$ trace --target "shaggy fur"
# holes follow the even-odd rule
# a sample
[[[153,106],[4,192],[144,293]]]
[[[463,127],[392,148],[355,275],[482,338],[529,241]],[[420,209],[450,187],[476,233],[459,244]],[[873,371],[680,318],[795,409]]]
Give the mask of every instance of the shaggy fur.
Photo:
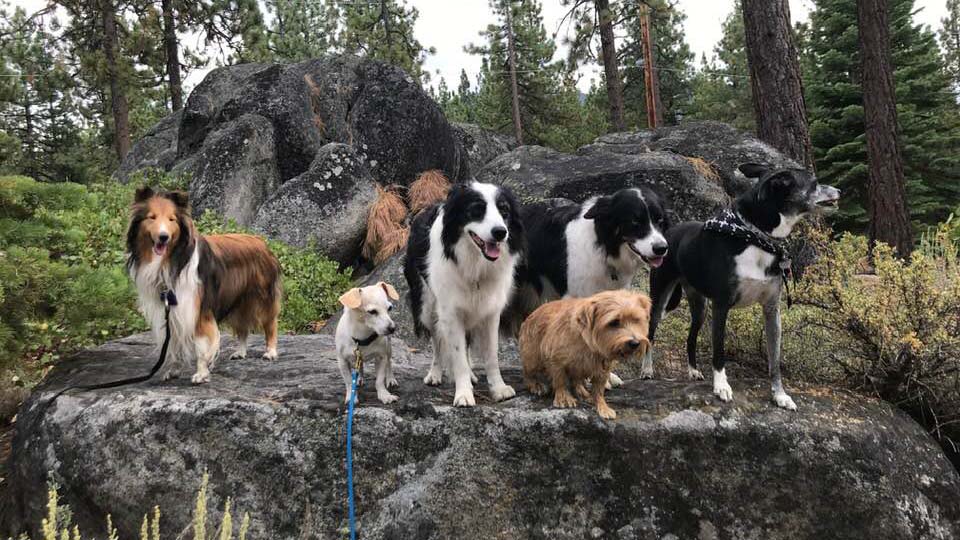
[[[163,379],[176,376],[179,366],[196,358],[196,372],[191,379],[195,383],[207,383],[219,351],[220,339],[218,323],[223,322],[232,328],[241,344],[232,358],[246,357],[246,338],[251,331],[263,328],[267,347],[263,357],[272,360],[277,358],[277,328],[281,299],[280,264],[262,239],[251,235],[235,234],[204,236],[199,235],[191,218],[187,193],[180,192],[155,193],[151,188],[142,188],[136,193],[127,234],[127,267],[138,291],[140,309],[148,320],[159,346],[164,336],[164,306],[159,294],[165,290],[174,292],[179,304],[170,309],[171,341],[169,350],[170,360],[164,370]]]
[[[395,332],[396,327],[389,314],[393,307],[393,302],[399,299],[399,295],[393,286],[382,281],[372,286],[351,289],[342,295],[339,300],[345,308],[336,328],[335,341],[339,367],[346,389],[345,402],[349,402],[352,386],[351,371],[355,361],[355,352],[359,349],[365,360],[374,360],[376,367],[376,379],[375,386],[378,398],[384,404],[396,401],[399,397],[389,392],[389,388],[399,385],[393,375],[391,358],[392,352],[389,336]]]
[[[643,294],[625,290],[603,291],[587,298],[570,298],[546,303],[534,311],[521,326],[519,344],[524,373],[524,383],[530,392],[539,395],[546,393],[545,379],[554,392],[554,407],[574,407],[578,402],[570,391],[570,385],[581,398],[592,400],[600,416],[607,419],[615,418],[617,413],[607,405],[604,396],[606,383],[617,360],[635,355],[644,355],[649,347],[648,328],[651,303],[649,298]],[[590,380],[592,392],[588,392],[583,384]]]
[[[429,170],[420,174],[418,178],[410,185],[408,193],[408,200],[411,212],[414,215],[419,214],[421,211],[445,200],[451,185],[450,182],[440,170]]]
[[[402,198],[396,192],[395,188],[384,188],[377,186],[378,197],[370,209],[367,220],[367,230],[363,248],[363,256],[377,264],[381,263],[402,249],[406,244],[409,233],[409,229],[405,224],[408,213]]]

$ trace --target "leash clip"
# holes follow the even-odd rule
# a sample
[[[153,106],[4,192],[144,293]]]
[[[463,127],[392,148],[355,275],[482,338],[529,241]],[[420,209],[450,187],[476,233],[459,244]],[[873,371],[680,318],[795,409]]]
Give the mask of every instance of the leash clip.
[[[357,387],[362,386],[363,380],[363,357],[359,344],[355,349],[354,354],[355,358],[354,365],[354,369],[357,374]]]
[[[175,294],[173,290],[165,289],[160,292],[160,296],[161,300],[167,308],[172,307],[179,305]]]

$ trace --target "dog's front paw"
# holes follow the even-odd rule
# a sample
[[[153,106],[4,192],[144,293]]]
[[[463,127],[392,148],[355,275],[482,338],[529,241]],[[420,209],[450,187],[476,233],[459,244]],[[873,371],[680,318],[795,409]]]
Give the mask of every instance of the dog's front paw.
[[[432,386],[437,386],[441,385],[443,380],[442,371],[438,370],[430,369],[430,370],[423,380],[424,384]]]
[[[194,384],[199,384],[208,383],[210,376],[209,372],[202,373],[198,372],[192,376],[191,381]]]
[[[454,401],[454,406],[459,407],[472,407],[476,405],[475,397],[472,390],[469,389],[461,392],[459,391],[455,394]]]
[[[733,397],[733,392],[728,382],[724,381],[719,382],[714,382],[714,394],[722,401],[727,402],[732,401]]]
[[[161,381],[166,381],[179,378],[179,371],[175,369],[170,369],[161,374]]]
[[[396,401],[399,399],[397,395],[392,394],[388,392],[384,392],[382,393],[378,393],[378,399],[384,404],[388,404]]]
[[[790,396],[785,393],[778,393],[773,396],[774,401],[778,407],[793,411],[793,410],[797,410],[797,406]]]
[[[554,407],[563,408],[569,408],[577,406],[577,400],[573,396],[568,393],[556,393],[554,399],[553,403]]]
[[[273,361],[277,360],[278,356],[278,354],[276,350],[269,350],[263,354],[262,358],[265,360]]]
[[[231,354],[229,358],[230,360],[234,360],[245,359],[247,355],[245,351],[235,351],[235,352]]]
[[[705,380],[704,376],[700,370],[692,367],[688,367],[688,378],[691,380]]]
[[[391,377],[386,380],[386,384],[387,388],[393,388],[398,386],[399,384],[396,378],[392,377]]]
[[[653,365],[652,361],[649,361],[645,358],[641,367],[640,374],[640,378],[644,380],[649,379],[653,379]]]
[[[514,388],[505,384],[503,385],[490,388],[490,392],[492,399],[496,402],[502,401],[514,397],[516,394]]]
[[[616,411],[611,408],[607,405],[604,405],[597,408],[598,413],[603,419],[611,420],[616,418]]]
[[[547,389],[545,385],[541,382],[537,381],[531,382],[525,382],[528,391],[532,394],[539,396],[545,395]]]

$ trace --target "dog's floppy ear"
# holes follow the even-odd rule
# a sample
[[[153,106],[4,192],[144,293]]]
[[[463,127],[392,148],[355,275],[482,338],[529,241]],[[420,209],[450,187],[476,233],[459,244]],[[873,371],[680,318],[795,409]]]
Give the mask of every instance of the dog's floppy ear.
[[[399,300],[399,295],[395,288],[391,284],[381,281],[376,284],[381,287],[387,295],[389,299],[394,300]]]
[[[135,195],[134,199],[134,203],[140,203],[149,199],[153,197],[155,193],[151,187],[147,186],[144,186],[137,189]]]
[[[640,345],[637,350],[636,354],[641,357],[645,356],[650,349],[651,345],[649,339],[646,337],[640,337]]]
[[[187,209],[189,205],[189,196],[186,192],[177,190],[179,191],[166,192],[163,196],[173,202],[176,206],[182,209]]]
[[[637,293],[636,296],[636,301],[641,307],[649,315],[652,308],[652,303],[649,297],[643,294]]]
[[[744,163],[738,167],[741,173],[742,173],[748,178],[761,178],[770,170],[767,166],[755,163]]]
[[[577,311],[576,316],[576,321],[581,330],[588,331],[593,327],[594,321],[596,314],[596,304],[593,302],[583,304]]]
[[[339,299],[340,303],[349,309],[358,309],[362,304],[361,292],[359,288],[352,288],[342,295]]]
[[[609,208],[612,199],[609,197],[599,197],[593,205],[584,215],[584,219],[594,219],[601,213]]]

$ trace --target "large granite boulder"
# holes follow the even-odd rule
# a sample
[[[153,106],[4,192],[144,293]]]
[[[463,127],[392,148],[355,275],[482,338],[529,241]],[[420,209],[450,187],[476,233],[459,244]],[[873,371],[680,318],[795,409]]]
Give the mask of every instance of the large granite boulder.
[[[605,152],[567,154],[539,146],[522,146],[489,162],[477,175],[478,180],[508,185],[523,202],[555,198],[564,198],[580,202],[596,195],[608,194],[622,188],[646,186],[664,197],[674,219],[705,219],[730,201],[720,183],[706,175],[687,159],[680,155],[668,152],[645,152],[636,154]]]
[[[280,184],[273,127],[266,118],[255,114],[245,114],[233,120],[223,124],[208,136],[198,153],[178,163],[172,170],[178,173],[189,175],[191,201],[194,214],[198,216],[210,209],[245,226],[251,225],[261,204],[272,195]]]
[[[783,411],[769,402],[767,381],[731,378],[738,394],[732,403],[717,402],[706,382],[632,381],[607,395],[619,418],[603,422],[590,407],[561,410],[521,390],[515,399],[491,404],[481,383],[477,408],[451,408],[452,387],[426,388],[420,380],[430,358],[395,344],[399,402],[381,406],[369,382],[362,390],[354,428],[355,474],[360,537],[369,539],[511,538],[724,539],[948,539],[960,537],[960,478],[934,441],[912,420],[880,401],[823,388],[793,389],[799,411]],[[162,531],[175,535],[189,526],[194,493],[204,470],[210,472],[211,522],[216,523],[227,496],[235,511],[251,513],[251,538],[340,538],[345,516],[343,385],[334,360],[331,336],[281,336],[279,361],[261,361],[262,340],[253,340],[251,359],[227,360],[236,343],[227,338],[210,384],[195,386],[185,379],[63,395],[43,413],[39,404],[67,383],[103,381],[146,372],[154,359],[154,347],[143,334],[87,351],[58,367],[20,410],[7,480],[0,533],[14,535],[37,527],[44,516],[48,481],[59,484],[61,501],[87,535],[103,535],[104,515],[109,512],[124,538],[136,537],[143,514],[159,503]],[[519,389],[520,371],[507,365],[504,379]]]
[[[113,176],[123,183],[128,182],[132,174],[138,170],[149,169],[168,170],[176,163],[177,153],[178,132],[182,114],[182,109],[163,118],[143,135],[131,148],[120,164]]]
[[[350,145],[331,143],[321,148],[307,171],[287,182],[259,207],[253,225],[254,230],[286,243],[302,247],[312,246],[331,259],[345,266],[353,263],[359,257],[366,226],[369,209],[377,197],[376,184],[372,177],[364,154],[355,152]]]
[[[482,167],[495,158],[514,149],[518,146],[513,138],[473,124],[465,123],[454,123],[453,127],[455,135],[464,147],[467,153],[470,174],[476,174]]]

